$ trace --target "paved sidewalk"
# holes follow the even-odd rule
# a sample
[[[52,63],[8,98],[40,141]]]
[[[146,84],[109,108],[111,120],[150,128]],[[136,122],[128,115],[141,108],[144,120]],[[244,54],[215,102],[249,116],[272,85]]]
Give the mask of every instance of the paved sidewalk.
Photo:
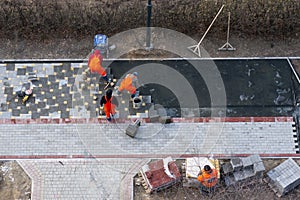
[[[22,125],[0,124],[0,157],[11,156],[16,158],[24,156],[41,156],[59,158],[59,156],[74,157],[89,157],[90,155],[98,157],[118,156],[123,157],[145,155],[151,157],[155,157],[164,154],[224,154],[228,155],[233,154],[295,154],[297,150],[293,129],[293,122],[234,122],[218,123],[215,122],[211,123],[174,123],[166,125],[146,123],[139,128],[136,138],[132,139],[125,134],[126,124],[30,124]]]
[[[33,181],[32,186],[32,200],[50,200],[85,199],[92,200],[101,199],[112,200],[123,199],[125,200],[132,199],[133,187],[133,176],[135,176],[141,166],[145,164],[148,160],[146,159],[66,159],[58,159],[56,160],[19,160],[18,162],[29,175]]]

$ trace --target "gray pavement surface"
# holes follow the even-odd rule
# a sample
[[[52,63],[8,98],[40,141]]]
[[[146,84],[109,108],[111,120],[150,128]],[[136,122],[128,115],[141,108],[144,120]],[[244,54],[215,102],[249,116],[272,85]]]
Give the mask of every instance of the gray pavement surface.
[[[71,157],[78,155],[92,155],[96,156],[107,155],[114,155],[123,156],[134,155],[179,154],[187,154],[191,153],[200,154],[290,154],[296,153],[297,149],[292,126],[293,122],[228,122],[224,123],[176,123],[164,125],[156,123],[145,123],[139,128],[136,138],[132,139],[125,134],[126,124],[32,124],[16,125],[0,124],[0,131],[1,138],[0,143],[1,148],[0,155],[44,155],[49,156],[63,155]]]

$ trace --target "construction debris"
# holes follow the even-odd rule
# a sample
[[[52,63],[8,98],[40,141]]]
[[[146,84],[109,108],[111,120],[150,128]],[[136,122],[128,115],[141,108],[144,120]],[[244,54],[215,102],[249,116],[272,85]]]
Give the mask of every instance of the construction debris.
[[[155,191],[159,191],[169,187],[181,181],[182,179],[180,172],[175,162],[176,161],[173,161],[171,157],[167,157],[167,158],[151,162],[147,164],[142,167],[140,172],[143,178],[143,180],[142,184],[147,193],[151,193]]]
[[[280,197],[285,194],[292,190],[299,185],[300,185],[300,168],[296,162],[291,158],[289,158],[281,164],[275,168],[269,171],[267,174],[268,177],[264,180],[269,183],[269,185],[273,190],[276,194],[276,195]]]
[[[256,176],[258,177],[262,177],[265,169],[264,165],[259,155],[253,155],[243,158],[235,158],[231,159],[229,163],[226,163],[222,165],[222,169],[225,177],[225,183],[227,186],[235,184],[236,182],[244,180],[248,178]]]

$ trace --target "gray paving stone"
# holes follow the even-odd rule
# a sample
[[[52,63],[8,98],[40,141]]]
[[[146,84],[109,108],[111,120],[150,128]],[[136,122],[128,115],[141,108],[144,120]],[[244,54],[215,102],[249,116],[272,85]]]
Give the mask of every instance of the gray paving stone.
[[[229,174],[233,173],[233,168],[231,164],[232,163],[225,163],[222,167],[222,169],[225,175],[228,175],[226,174],[231,175]]]
[[[265,171],[265,167],[263,163],[264,162],[257,162],[259,163],[254,163],[253,167],[254,171],[258,176],[262,176],[264,171]]]
[[[233,171],[237,172],[241,170],[243,166],[243,164],[242,159],[238,158],[233,158],[235,159],[231,159],[230,162],[232,166],[233,170]]]
[[[300,168],[296,162],[293,159],[289,158],[278,166],[268,172],[267,174],[270,179],[270,183],[274,185],[279,195],[283,195],[287,193],[299,185],[300,185]]]
[[[0,119],[10,119],[12,115],[12,113],[10,112],[1,112],[0,115]]]

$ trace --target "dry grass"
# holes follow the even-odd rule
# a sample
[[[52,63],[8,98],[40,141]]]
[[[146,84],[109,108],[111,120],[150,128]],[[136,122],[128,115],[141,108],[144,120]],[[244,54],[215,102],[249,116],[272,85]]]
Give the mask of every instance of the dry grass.
[[[146,0],[70,0],[55,0],[51,1],[41,0],[4,0],[0,2],[0,36],[7,38],[25,38],[29,39],[33,38],[46,39],[53,37],[82,37],[86,35],[93,35],[99,32],[104,32],[110,35],[133,28],[141,27],[146,25]],[[255,0],[251,1],[247,0],[224,0],[220,1],[212,0],[201,1],[187,0],[183,1],[177,0],[170,1],[162,0],[153,0],[153,17],[152,25],[155,26],[173,29],[189,35],[202,32],[206,29],[222,4],[226,5],[224,10],[213,27],[212,32],[223,34],[227,27],[227,12],[230,11],[232,16],[232,32],[248,35],[268,36],[270,35],[282,38],[293,36],[295,38],[300,29],[300,1],[296,0]]]

